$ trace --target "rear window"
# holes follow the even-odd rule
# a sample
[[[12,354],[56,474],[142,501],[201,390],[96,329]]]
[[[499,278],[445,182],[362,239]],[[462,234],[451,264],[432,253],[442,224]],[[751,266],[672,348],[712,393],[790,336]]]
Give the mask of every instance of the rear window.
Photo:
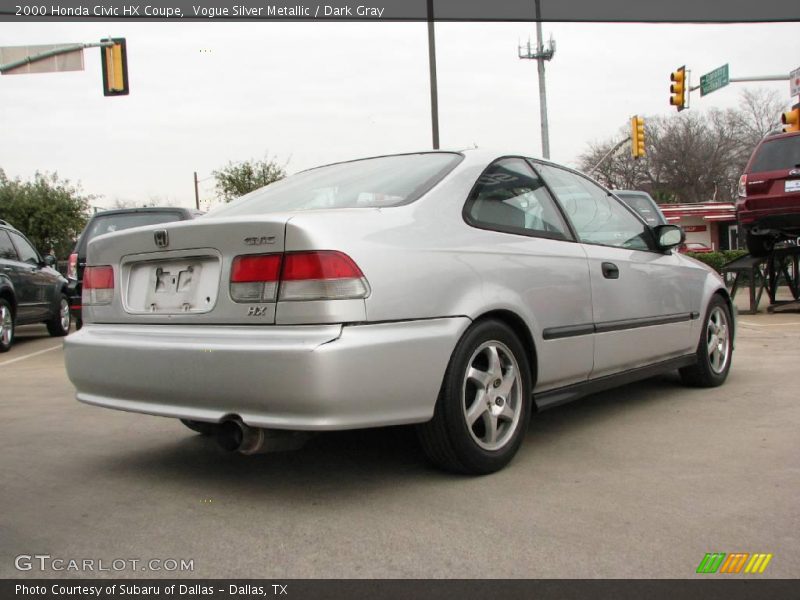
[[[800,136],[793,136],[791,137],[781,138],[765,141],[760,147],[749,170],[750,173],[793,169],[794,168],[800,168]]]
[[[142,226],[152,225],[176,221],[182,219],[182,213],[178,212],[160,212],[153,212],[127,213],[95,216],[92,220],[86,232],[81,240],[82,249],[85,249],[89,241],[100,235]]]
[[[390,207],[412,202],[434,186],[462,160],[463,156],[456,153],[423,153],[380,157],[335,164],[302,172],[257,190],[213,211],[212,216],[229,216],[318,209]]]

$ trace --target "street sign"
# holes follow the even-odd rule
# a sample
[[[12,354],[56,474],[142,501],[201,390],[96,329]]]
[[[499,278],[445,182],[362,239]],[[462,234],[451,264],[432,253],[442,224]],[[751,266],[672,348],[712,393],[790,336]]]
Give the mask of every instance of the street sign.
[[[790,79],[790,96],[800,96],[800,67],[791,72],[789,77]]]
[[[701,97],[728,85],[729,83],[729,68],[728,64],[726,64],[706,74],[701,76],[700,83],[700,89]]]
[[[74,51],[61,54],[19,66],[15,68],[3,71],[3,74],[21,74],[69,71],[84,71],[83,47],[79,47]],[[72,46],[76,44],[51,44],[51,45],[17,46],[0,47],[0,65],[8,64],[68,46]]]

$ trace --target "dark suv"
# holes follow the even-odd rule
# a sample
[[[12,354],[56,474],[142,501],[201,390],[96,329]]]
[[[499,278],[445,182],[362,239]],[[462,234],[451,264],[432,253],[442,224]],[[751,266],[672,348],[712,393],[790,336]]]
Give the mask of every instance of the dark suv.
[[[50,256],[46,262],[24,235],[5,221],[0,220],[0,352],[7,352],[13,343],[16,326],[39,323],[45,323],[50,334],[54,336],[64,336],[70,331],[70,313],[67,292],[67,281],[52,266],[55,261]]]
[[[740,231],[744,233],[750,255],[758,257],[768,255],[775,243],[800,236],[800,132],[767,135],[756,147],[740,179],[736,211]]]
[[[204,213],[191,209],[171,207],[148,207],[142,208],[109,210],[94,214],[89,221],[78,239],[75,248],[69,258],[67,275],[69,282],[70,307],[77,327],[80,328],[82,324],[82,307],[81,300],[83,273],[86,262],[87,247],[91,240],[100,235],[148,225],[154,225],[176,221],[192,219]]]

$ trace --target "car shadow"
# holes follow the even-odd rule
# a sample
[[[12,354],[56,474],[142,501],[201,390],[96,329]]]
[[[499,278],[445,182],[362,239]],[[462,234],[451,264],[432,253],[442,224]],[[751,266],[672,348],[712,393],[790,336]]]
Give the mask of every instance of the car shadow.
[[[363,495],[367,486],[381,487],[412,479],[415,484],[448,480],[472,481],[471,477],[441,472],[428,464],[417,441],[415,429],[411,426],[320,433],[299,450],[247,456],[222,451],[211,437],[194,434],[176,422],[175,437],[132,453],[129,446],[115,448],[112,452],[86,461],[83,466],[90,473],[104,472],[107,476],[160,481],[166,479],[190,485],[200,485],[229,493],[252,495],[296,494],[298,488],[307,489],[310,494],[326,493],[335,488],[337,498]],[[669,393],[672,388],[682,387],[677,376],[668,375],[657,377],[591,396],[535,415],[527,433],[523,450],[510,467],[523,469],[537,446],[552,443],[552,435],[579,435],[583,428],[601,426],[603,421],[616,418],[620,412],[644,407],[653,403],[674,402],[674,394]]]

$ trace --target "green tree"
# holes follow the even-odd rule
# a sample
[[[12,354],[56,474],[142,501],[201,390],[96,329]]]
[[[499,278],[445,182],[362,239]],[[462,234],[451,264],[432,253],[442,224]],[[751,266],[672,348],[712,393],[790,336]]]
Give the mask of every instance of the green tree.
[[[252,191],[284,178],[287,174],[284,165],[279,164],[276,160],[268,158],[261,160],[250,160],[236,163],[230,162],[223,168],[213,171],[212,174],[216,180],[216,190],[219,197],[228,202]]]
[[[85,226],[90,201],[95,197],[83,194],[79,186],[71,184],[68,180],[59,179],[56,173],[49,174],[37,172],[31,181],[23,181],[18,178],[10,180],[0,168],[0,218],[7,221],[26,235],[42,254],[47,254],[52,247],[59,259],[66,258],[72,250],[75,240]]]

